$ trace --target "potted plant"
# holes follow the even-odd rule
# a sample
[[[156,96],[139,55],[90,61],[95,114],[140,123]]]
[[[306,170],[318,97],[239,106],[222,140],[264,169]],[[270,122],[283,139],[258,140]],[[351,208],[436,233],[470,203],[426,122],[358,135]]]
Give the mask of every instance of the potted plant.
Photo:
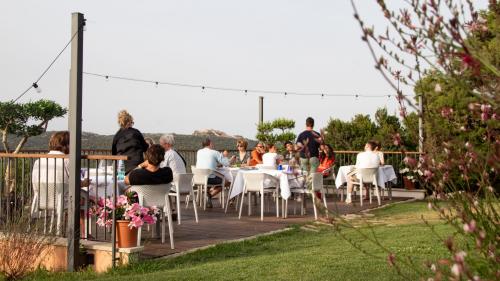
[[[129,193],[125,195],[120,195],[117,199],[116,205],[114,205],[112,199],[108,198],[100,198],[98,202],[91,208],[90,213],[98,218],[96,222],[99,226],[111,227],[112,223],[112,213],[115,209],[116,223],[116,236],[117,246],[120,248],[124,248],[135,247],[137,244],[137,236],[138,228],[145,224],[155,224],[159,213],[159,209],[155,207],[148,208],[141,206],[133,200],[136,195],[132,193]]]
[[[399,172],[402,176],[403,180],[403,184],[406,190],[413,190],[417,188],[417,177],[414,171],[407,167],[405,167],[401,169],[400,168]]]

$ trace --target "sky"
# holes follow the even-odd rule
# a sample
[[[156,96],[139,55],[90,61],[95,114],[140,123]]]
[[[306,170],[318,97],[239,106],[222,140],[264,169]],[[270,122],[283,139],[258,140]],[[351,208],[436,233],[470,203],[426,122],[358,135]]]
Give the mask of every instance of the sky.
[[[315,92],[334,94],[387,95],[394,93],[375,69],[367,48],[361,40],[361,33],[348,0],[250,0],[117,1],[76,0],[24,1],[0,2],[0,33],[2,40],[0,47],[0,100],[5,101],[15,98],[35,80],[71,37],[71,12],[82,12],[87,20],[87,28],[84,34],[84,71],[125,77],[222,87],[310,93]],[[190,134],[195,130],[210,128],[251,138],[255,136],[258,119],[258,95],[208,90],[139,83],[94,77],[83,75],[83,130],[103,134],[114,134],[118,128],[117,113],[124,108],[134,116],[136,128],[146,133],[168,133]],[[264,95],[264,121],[282,117],[297,121],[295,132],[302,131],[307,116],[315,117],[317,129],[326,126],[330,118],[350,119],[357,113],[372,115],[380,107],[386,107],[390,113],[397,113],[397,104],[394,98],[333,97]],[[42,98],[53,100],[68,107],[70,52],[69,47],[39,83],[41,94],[31,90],[20,101],[25,102]],[[367,23],[382,27],[386,25],[374,1],[358,0],[360,13]],[[49,130],[67,130],[67,118],[58,118],[49,124]]]

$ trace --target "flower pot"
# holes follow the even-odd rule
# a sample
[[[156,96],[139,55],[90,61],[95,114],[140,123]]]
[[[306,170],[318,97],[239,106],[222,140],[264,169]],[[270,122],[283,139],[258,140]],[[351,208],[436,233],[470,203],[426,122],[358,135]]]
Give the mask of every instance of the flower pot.
[[[403,176],[403,181],[405,189],[410,190],[414,190],[415,188],[415,182],[412,181],[405,176]]]
[[[130,221],[124,220],[117,220],[116,223],[116,237],[117,247],[120,248],[125,248],[136,247],[137,245],[137,241],[138,229],[136,228],[129,228],[128,224],[129,226]]]

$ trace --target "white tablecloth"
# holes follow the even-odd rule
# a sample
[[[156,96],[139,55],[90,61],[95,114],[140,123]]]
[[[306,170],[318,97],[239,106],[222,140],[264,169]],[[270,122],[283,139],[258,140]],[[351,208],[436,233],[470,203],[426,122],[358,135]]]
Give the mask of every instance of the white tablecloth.
[[[113,196],[114,179],[112,175],[107,175],[107,176],[98,174],[100,175],[95,175],[89,176],[90,181],[91,180],[90,184],[88,188],[87,187],[81,188],[84,190],[89,192],[89,197],[96,199],[96,190],[98,198],[110,197]],[[117,190],[119,190],[117,194],[121,194],[125,187],[124,180],[118,180]]]
[[[397,177],[395,173],[394,169],[392,165],[385,165],[379,167],[377,175],[377,182],[379,186],[385,188],[385,183],[390,182],[397,183]],[[347,175],[355,166],[340,166],[337,175],[335,182],[337,188],[341,187],[343,184],[347,183],[348,179]]]
[[[291,194],[290,188],[297,187],[302,187],[302,181],[292,174],[288,174],[283,171],[277,170],[239,170],[234,178],[234,182],[232,184],[232,190],[230,196],[232,198],[242,193],[244,188],[244,179],[243,174],[248,173],[265,173],[275,177],[279,179],[279,183],[280,193],[283,199],[288,199]]]

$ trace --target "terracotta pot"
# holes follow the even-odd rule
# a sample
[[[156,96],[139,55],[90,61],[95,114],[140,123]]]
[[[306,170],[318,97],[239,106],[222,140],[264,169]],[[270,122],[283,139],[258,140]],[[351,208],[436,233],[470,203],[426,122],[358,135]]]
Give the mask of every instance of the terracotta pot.
[[[120,248],[125,248],[136,247],[137,245],[137,238],[138,230],[139,229],[135,228],[130,229],[128,225],[131,221],[123,220],[117,220],[116,223],[116,237],[117,247]]]
[[[415,183],[407,178],[406,176],[403,176],[404,187],[409,190],[414,190],[415,188]]]

